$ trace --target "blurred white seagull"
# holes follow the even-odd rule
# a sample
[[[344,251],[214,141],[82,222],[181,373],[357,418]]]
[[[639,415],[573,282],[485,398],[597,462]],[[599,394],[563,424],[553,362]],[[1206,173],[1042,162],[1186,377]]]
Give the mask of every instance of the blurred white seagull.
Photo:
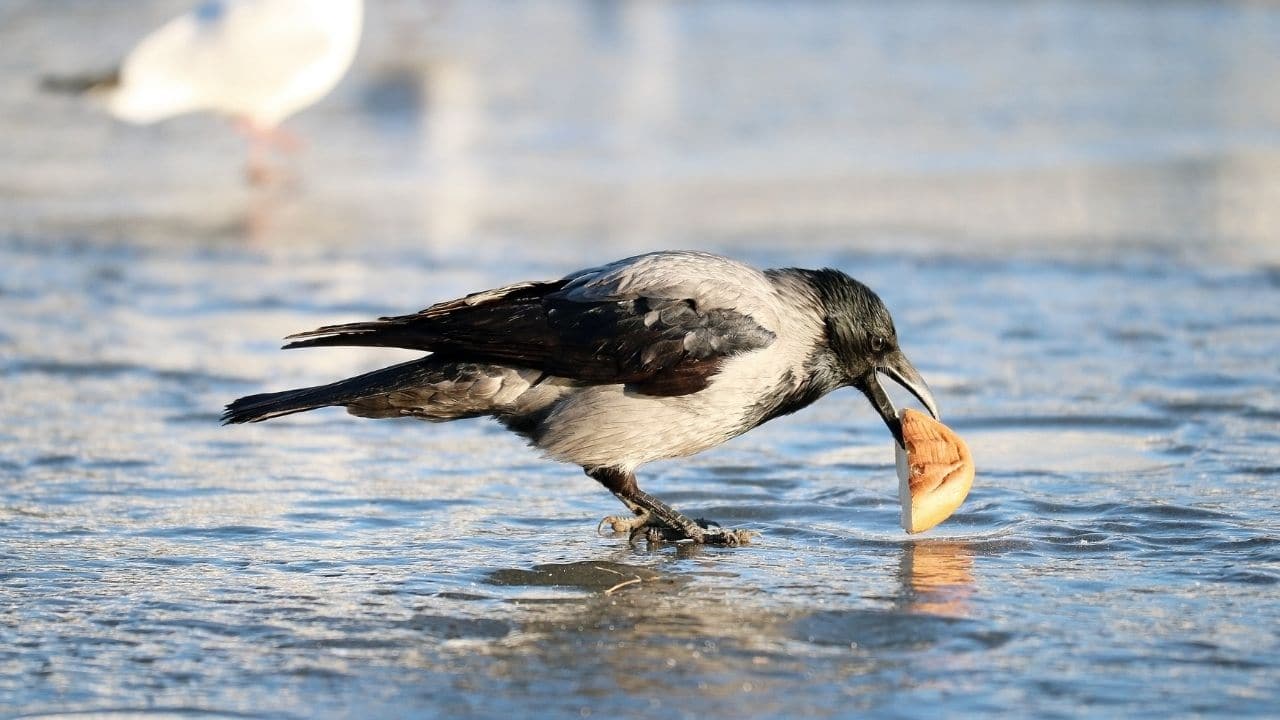
[[[321,99],[337,85],[353,61],[359,42],[363,17],[363,0],[205,0],[191,11],[168,22],[141,40],[116,70],[103,75],[46,78],[43,84],[49,90],[103,94],[111,115],[130,123],[149,124],[190,112],[207,111],[229,116],[250,139],[250,177],[257,180],[264,169],[264,153],[272,148],[291,149],[297,141],[277,127],[285,118]]]
[[[244,397],[228,404],[223,420],[228,423],[254,422],[328,406],[344,406],[353,415],[376,418],[411,417],[437,422],[490,415],[553,459],[577,464],[614,494],[635,514],[630,518],[605,518],[617,529],[655,541],[664,539],[731,545],[747,541],[749,534],[694,520],[639,489],[633,472],[644,463],[702,452],[780,415],[795,412],[841,386],[861,390],[901,445],[901,423],[877,375],[885,374],[914,394],[935,418],[938,410],[926,383],[899,348],[891,316],[874,291],[840,271],[787,268],[762,271],[723,257],[697,252],[658,252],[572,273],[558,280],[520,283],[440,303],[414,314],[325,327],[291,336],[289,347],[378,346],[429,351],[425,357],[327,385]]]

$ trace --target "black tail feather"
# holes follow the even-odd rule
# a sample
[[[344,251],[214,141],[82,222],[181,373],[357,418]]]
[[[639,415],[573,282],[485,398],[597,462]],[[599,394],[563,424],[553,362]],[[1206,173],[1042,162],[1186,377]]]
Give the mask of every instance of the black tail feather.
[[[428,357],[385,368],[326,385],[242,397],[227,405],[222,418],[223,424],[232,424],[257,422],[323,407],[346,405],[365,398],[440,380],[440,364]]]

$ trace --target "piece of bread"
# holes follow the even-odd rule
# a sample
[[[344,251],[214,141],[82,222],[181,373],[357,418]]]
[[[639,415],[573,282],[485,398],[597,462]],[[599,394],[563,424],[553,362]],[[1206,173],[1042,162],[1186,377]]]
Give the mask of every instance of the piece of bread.
[[[909,533],[923,532],[945,520],[961,505],[970,490],[975,474],[972,457],[965,442],[949,428],[924,413],[905,408],[899,413],[906,450],[895,444],[902,527]]]

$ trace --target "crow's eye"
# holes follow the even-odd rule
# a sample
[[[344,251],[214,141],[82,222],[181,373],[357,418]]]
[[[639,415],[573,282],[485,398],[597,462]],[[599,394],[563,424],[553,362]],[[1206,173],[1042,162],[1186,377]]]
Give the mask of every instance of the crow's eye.
[[[887,347],[887,339],[883,336],[874,336],[871,342],[871,347],[873,352],[880,353]]]

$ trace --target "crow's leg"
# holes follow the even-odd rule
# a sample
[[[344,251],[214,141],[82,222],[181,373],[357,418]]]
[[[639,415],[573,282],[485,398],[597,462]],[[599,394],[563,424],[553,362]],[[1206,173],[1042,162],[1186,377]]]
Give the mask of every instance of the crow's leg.
[[[586,473],[606,487],[634,513],[634,517],[608,516],[598,525],[597,531],[610,524],[616,532],[628,532],[631,542],[642,536],[651,542],[688,540],[698,544],[714,544],[734,546],[748,543],[752,535],[749,531],[723,529],[717,524],[701,520],[696,521],[677,511],[665,503],[639,489],[634,474],[611,468],[588,468]]]

